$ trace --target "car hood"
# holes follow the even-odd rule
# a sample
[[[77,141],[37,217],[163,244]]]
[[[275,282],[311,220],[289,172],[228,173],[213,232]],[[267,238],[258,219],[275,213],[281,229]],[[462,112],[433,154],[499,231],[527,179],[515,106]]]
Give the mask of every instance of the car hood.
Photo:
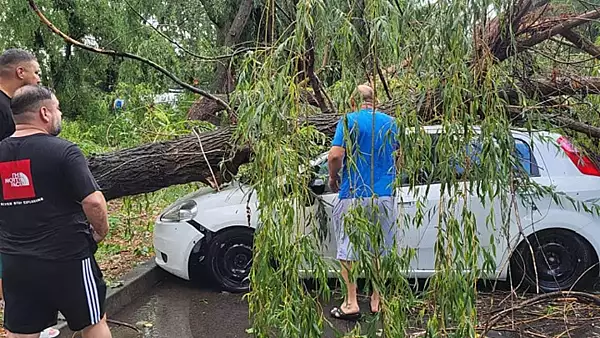
[[[205,210],[214,208],[218,208],[229,205],[246,204],[252,190],[251,186],[243,185],[236,181],[228,184],[217,191],[209,187],[199,189],[199,190],[188,195],[182,198],[187,200],[191,199],[196,202],[200,210]]]

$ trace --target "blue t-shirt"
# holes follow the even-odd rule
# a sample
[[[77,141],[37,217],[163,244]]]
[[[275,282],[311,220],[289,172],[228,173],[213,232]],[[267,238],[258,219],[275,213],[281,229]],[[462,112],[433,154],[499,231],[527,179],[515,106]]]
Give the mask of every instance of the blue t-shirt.
[[[396,174],[393,152],[397,149],[397,128],[393,117],[377,111],[373,112],[372,108],[366,108],[356,112],[350,113],[340,119],[331,145],[345,148],[345,155],[341,172],[341,184],[339,194],[339,199],[366,197],[370,197],[374,194],[378,196],[393,196],[393,185]]]

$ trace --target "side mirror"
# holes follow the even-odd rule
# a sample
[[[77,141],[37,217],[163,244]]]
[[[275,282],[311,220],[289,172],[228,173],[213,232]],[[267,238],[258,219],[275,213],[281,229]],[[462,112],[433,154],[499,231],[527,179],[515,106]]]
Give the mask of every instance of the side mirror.
[[[316,194],[318,195],[322,195],[325,191],[325,182],[324,180],[320,178],[315,178],[317,179],[312,180],[310,184],[309,183],[309,188]]]

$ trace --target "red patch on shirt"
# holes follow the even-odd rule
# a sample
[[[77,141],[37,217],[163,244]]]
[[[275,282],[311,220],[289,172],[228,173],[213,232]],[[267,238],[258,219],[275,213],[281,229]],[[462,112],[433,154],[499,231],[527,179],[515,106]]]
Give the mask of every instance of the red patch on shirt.
[[[4,200],[11,200],[32,198],[35,197],[35,192],[31,172],[30,160],[28,158],[27,160],[23,160],[0,163],[0,177],[2,184],[3,196]]]

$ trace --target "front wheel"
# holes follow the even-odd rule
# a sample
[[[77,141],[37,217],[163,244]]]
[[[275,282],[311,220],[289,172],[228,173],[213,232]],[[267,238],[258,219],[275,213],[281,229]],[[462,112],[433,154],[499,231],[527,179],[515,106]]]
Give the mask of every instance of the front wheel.
[[[225,291],[236,293],[247,292],[249,289],[249,276],[252,263],[253,234],[253,230],[249,228],[231,228],[215,235],[209,244],[207,256],[207,267],[216,283]]]
[[[512,255],[511,260],[511,273],[513,281],[516,285],[524,283],[535,291],[538,285],[541,292],[549,292],[562,291],[585,285],[590,281],[592,268],[597,262],[597,257],[592,247],[584,238],[572,231],[561,229],[552,229],[538,232],[529,236],[527,241],[522,241]]]

